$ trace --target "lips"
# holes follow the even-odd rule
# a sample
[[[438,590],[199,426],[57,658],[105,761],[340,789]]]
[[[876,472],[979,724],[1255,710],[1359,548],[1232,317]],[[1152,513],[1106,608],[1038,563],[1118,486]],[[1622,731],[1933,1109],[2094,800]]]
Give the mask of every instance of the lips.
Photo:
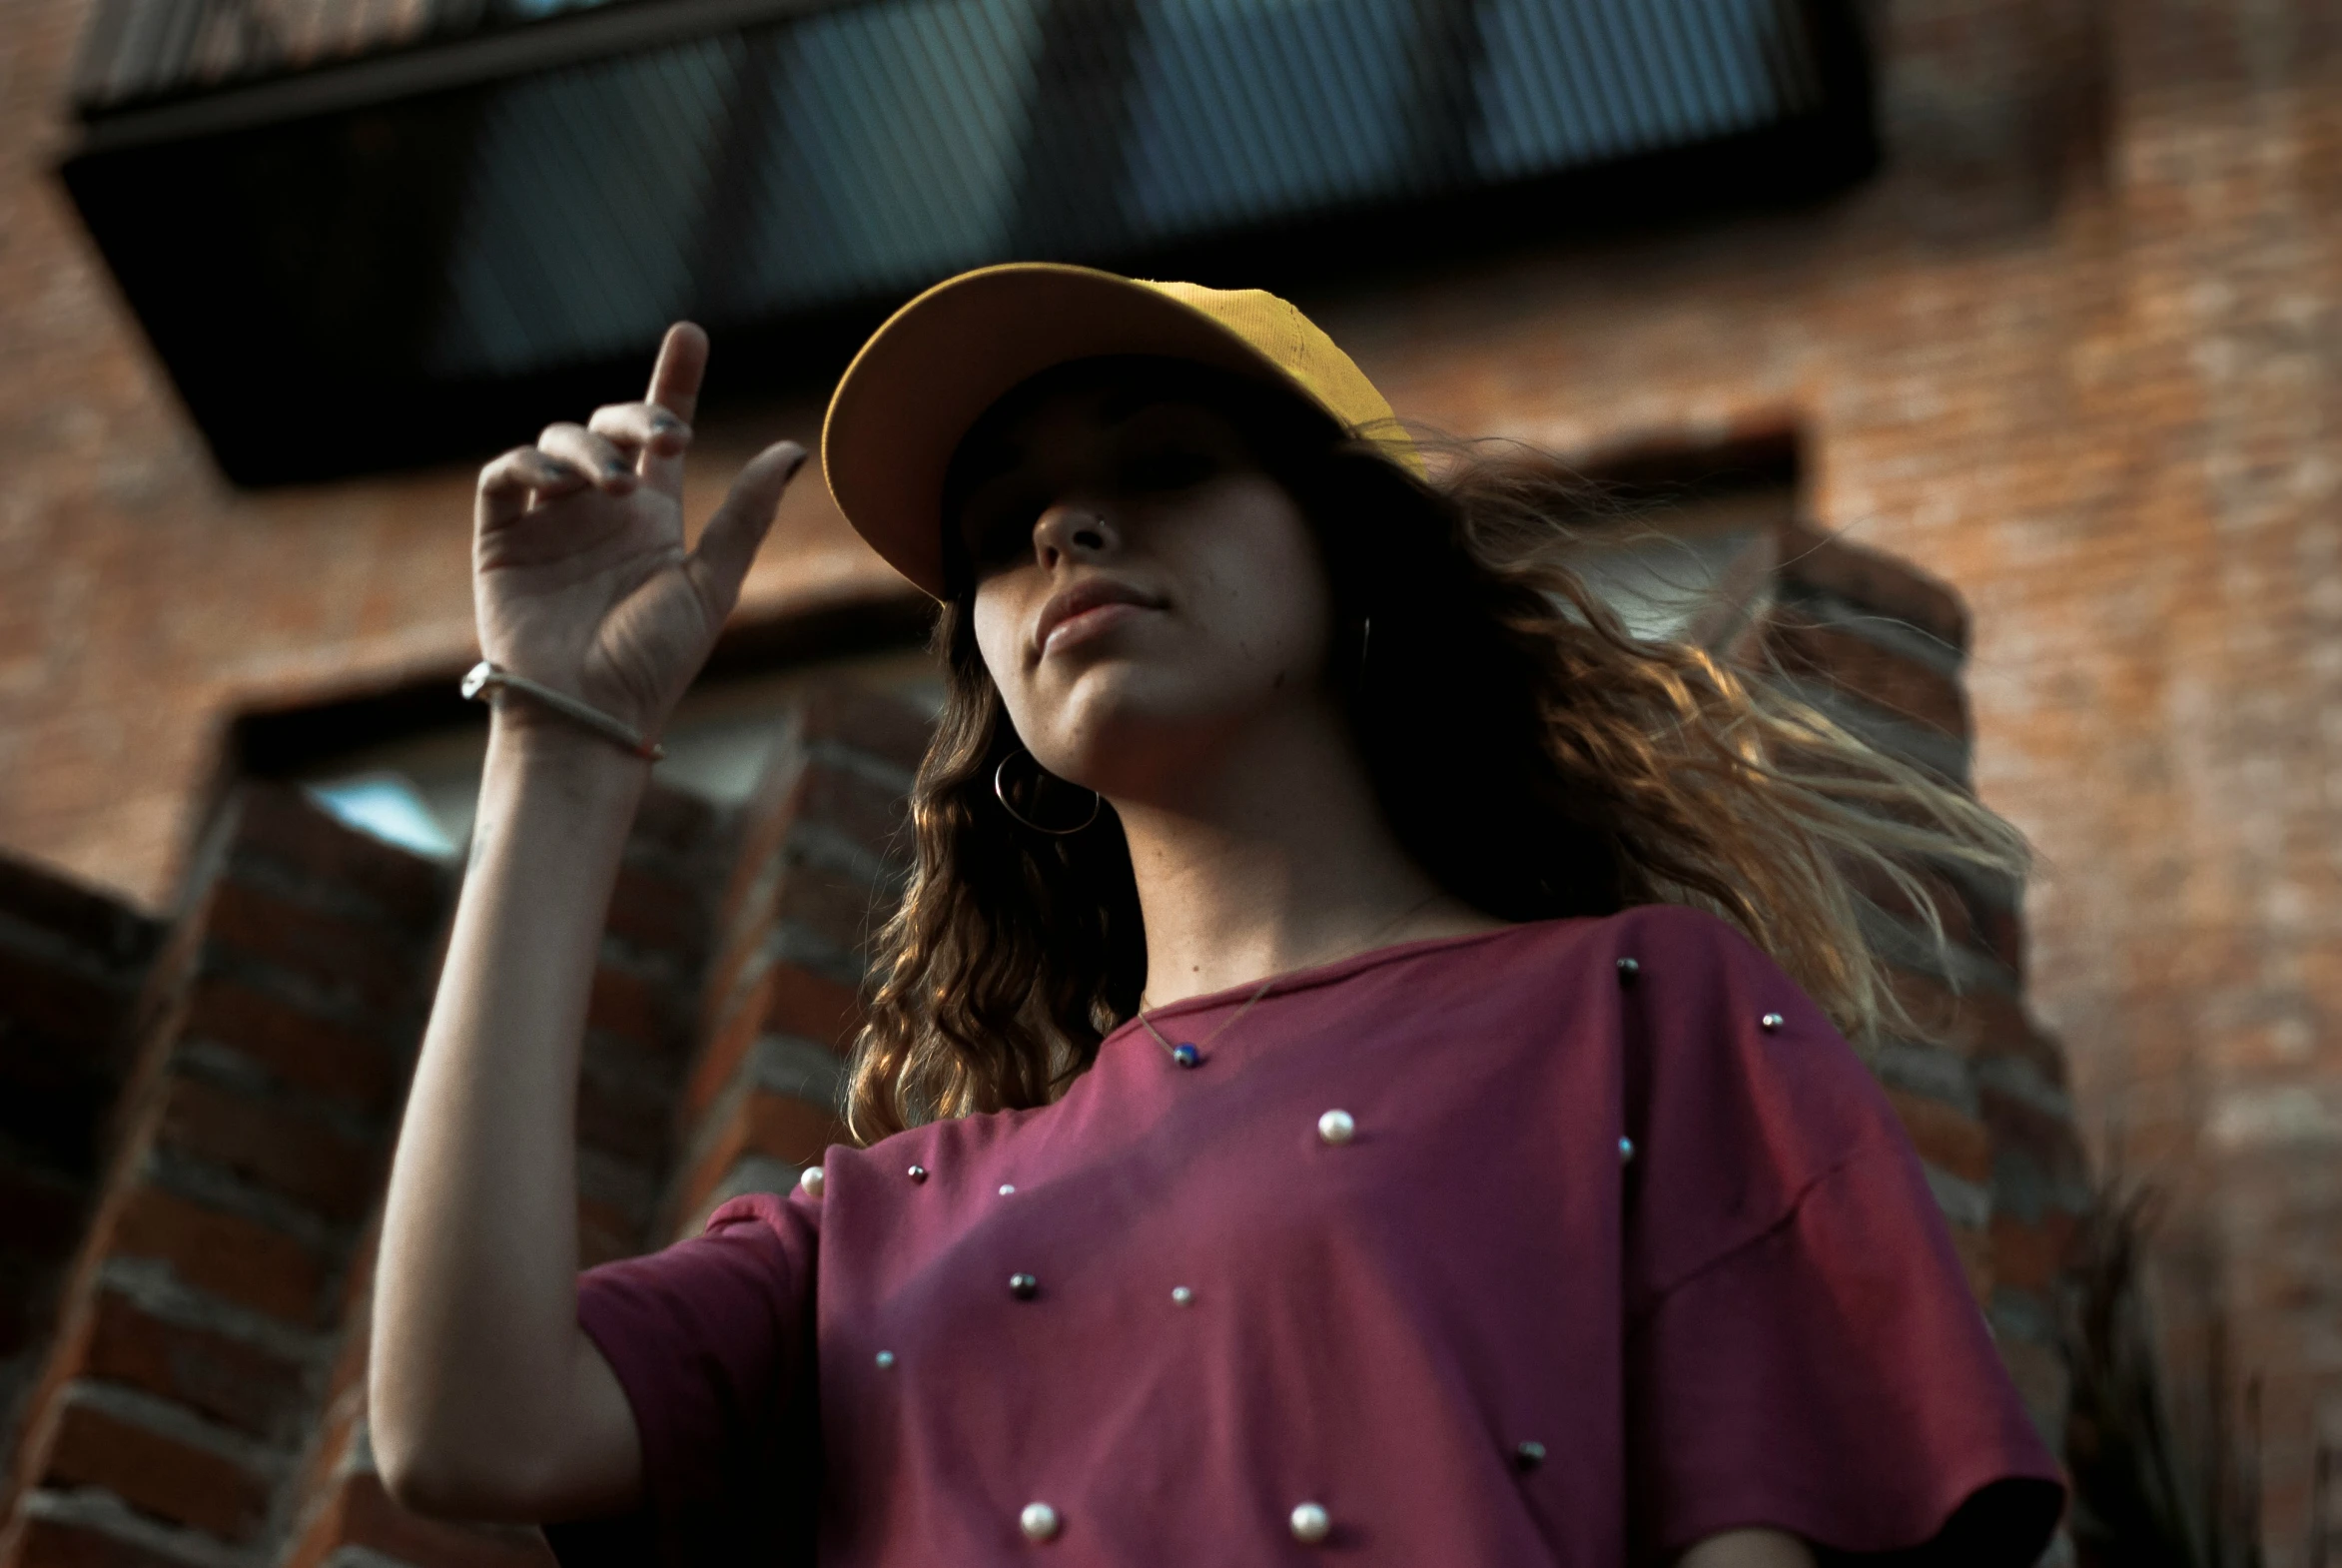
[[[1160,601],[1134,587],[1107,577],[1088,577],[1058,592],[1045,603],[1035,627],[1034,644],[1043,655],[1052,650],[1054,637],[1060,644],[1094,626],[1100,630],[1132,609],[1160,609]]]

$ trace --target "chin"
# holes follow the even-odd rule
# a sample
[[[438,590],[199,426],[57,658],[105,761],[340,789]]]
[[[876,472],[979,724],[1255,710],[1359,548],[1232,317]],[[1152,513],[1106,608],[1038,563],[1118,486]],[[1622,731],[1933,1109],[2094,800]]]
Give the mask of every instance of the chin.
[[[1042,715],[1012,715],[1038,762],[1060,778],[1113,795],[1119,784],[1158,774],[1168,753],[1201,744],[1210,732],[1241,717],[1227,708],[1225,685],[1115,660],[1083,672],[1068,692]]]

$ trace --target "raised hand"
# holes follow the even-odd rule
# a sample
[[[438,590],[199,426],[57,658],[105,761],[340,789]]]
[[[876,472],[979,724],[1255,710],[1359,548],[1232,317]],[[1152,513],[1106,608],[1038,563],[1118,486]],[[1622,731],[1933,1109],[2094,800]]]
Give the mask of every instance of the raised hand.
[[[534,444],[507,451],[481,470],[476,499],[473,579],[476,622],[483,656],[506,669],[581,698],[655,737],[708,654],[805,449],[787,440],[768,447],[747,463],[692,550],[683,548],[682,461],[708,354],[706,334],[687,322],[667,332],[644,401],[604,405],[584,424],[548,425]],[[548,717],[515,702],[509,717],[532,724]]]

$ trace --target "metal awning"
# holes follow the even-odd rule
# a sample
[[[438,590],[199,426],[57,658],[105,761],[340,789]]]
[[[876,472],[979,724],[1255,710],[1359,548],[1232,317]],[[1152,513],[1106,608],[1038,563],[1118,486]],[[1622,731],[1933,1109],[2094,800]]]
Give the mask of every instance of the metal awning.
[[[104,0],[94,16],[78,82],[84,139],[64,170],[74,196],[229,473],[244,481],[319,476],[516,438],[687,314],[750,344],[766,375],[819,379],[874,312],[954,270],[1004,258],[1047,258],[1280,284],[1625,209],[1682,217],[1712,203],[1823,190],[1866,169],[1872,153],[1860,51],[1844,0],[630,0],[539,15],[473,0]]]

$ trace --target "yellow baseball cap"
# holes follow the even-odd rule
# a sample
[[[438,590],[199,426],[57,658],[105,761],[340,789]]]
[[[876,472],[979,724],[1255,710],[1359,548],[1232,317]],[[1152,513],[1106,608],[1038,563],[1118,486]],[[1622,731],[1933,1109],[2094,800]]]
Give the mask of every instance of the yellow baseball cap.
[[[1023,263],[980,268],[934,286],[900,309],[863,346],[840,381],[827,411],[822,438],[823,469],[833,496],[848,520],[881,556],[933,597],[946,596],[942,534],[946,470],[963,437],[993,403],[1033,376],[1063,364],[1101,356],[1142,355],[1186,360],[1283,387],[1329,414],[1343,429],[1383,442],[1393,457],[1420,474],[1422,458],[1396,424],[1389,404],[1352,361],[1295,307],[1267,292],[1129,279],[1103,271],[1060,264]]]

